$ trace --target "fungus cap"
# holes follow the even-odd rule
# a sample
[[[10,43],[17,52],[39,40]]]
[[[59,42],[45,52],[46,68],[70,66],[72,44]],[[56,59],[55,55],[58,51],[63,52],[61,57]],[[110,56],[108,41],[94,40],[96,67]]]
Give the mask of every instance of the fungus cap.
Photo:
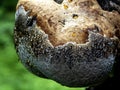
[[[61,0],[19,0],[16,11],[15,18],[15,24],[14,35],[15,45],[16,49],[21,61],[27,69],[38,76],[54,80],[63,85],[71,87],[80,87],[93,85],[98,84],[102,81],[106,79],[111,71],[114,63],[117,51],[117,47],[119,40],[119,33],[116,34],[116,32],[119,32],[120,26],[120,14],[116,11],[111,12],[102,10],[96,0],[63,0],[61,3]]]

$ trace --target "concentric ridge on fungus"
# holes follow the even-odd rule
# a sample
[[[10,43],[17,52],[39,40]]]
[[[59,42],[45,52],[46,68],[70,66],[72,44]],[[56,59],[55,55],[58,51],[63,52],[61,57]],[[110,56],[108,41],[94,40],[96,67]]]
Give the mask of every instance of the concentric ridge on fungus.
[[[116,12],[115,13],[104,11],[99,7],[96,0],[64,0],[59,4],[56,3],[55,0],[19,0],[15,16],[16,21],[15,22],[14,36],[15,44],[16,49],[21,61],[27,69],[38,76],[54,80],[63,85],[71,87],[80,87],[93,85],[98,84],[106,78],[107,78],[112,69],[115,59],[117,51],[118,37],[116,37],[115,32],[114,25],[116,25],[115,19],[110,19],[113,15],[117,17],[120,15]],[[64,9],[63,5],[68,5],[68,10]],[[120,26],[120,18],[117,21]],[[50,9],[47,5],[53,6]],[[110,15],[107,17],[105,16]]]

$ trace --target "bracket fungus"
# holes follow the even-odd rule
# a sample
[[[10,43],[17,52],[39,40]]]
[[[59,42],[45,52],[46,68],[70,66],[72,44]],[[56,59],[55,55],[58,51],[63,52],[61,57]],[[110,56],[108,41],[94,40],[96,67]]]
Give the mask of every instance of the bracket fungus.
[[[118,11],[107,11],[102,9],[97,0],[19,0],[17,5],[15,17],[15,24],[14,35],[15,47],[18,55],[21,61],[26,68],[33,73],[38,76],[44,78],[51,79],[63,85],[71,87],[79,87],[90,86],[98,84],[105,80],[109,75],[113,67],[117,53],[118,53],[118,47],[120,35],[120,15]]]

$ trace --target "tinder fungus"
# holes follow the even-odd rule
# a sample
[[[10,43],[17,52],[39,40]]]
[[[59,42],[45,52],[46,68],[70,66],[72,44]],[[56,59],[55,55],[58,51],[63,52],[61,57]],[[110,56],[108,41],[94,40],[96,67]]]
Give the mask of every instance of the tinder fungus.
[[[120,15],[118,11],[113,10],[111,11],[103,10],[97,1],[98,0],[19,0],[17,5],[15,17],[15,21],[14,38],[16,50],[19,57],[24,66],[30,71],[36,75],[43,78],[51,79],[63,85],[71,87],[80,87],[96,85],[100,83],[106,79],[109,75],[113,67],[117,53],[118,53],[118,47],[120,35]]]

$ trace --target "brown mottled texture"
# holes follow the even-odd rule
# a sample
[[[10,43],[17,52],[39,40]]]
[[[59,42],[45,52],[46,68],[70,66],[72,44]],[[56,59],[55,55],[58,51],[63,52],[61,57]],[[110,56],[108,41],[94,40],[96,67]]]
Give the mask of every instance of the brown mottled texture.
[[[98,4],[96,0],[64,0],[60,3],[57,3],[53,0],[19,0],[17,7],[15,18],[16,18],[14,34],[15,44],[16,49],[21,61],[25,66],[29,70],[35,74],[41,77],[48,78],[56,81],[63,85],[71,87],[79,87],[95,85],[100,83],[108,77],[112,69],[116,56],[118,47],[119,39],[116,32],[119,32],[120,16],[118,12],[110,12],[102,10]]]
[[[93,26],[95,25],[101,29],[103,33],[106,37],[113,37],[115,33],[114,32],[114,25],[110,23],[104,15],[106,15],[106,14],[113,17],[113,15],[116,17],[118,17],[118,13],[117,12],[113,13],[104,12],[98,5],[96,1],[97,0],[75,0],[70,3],[69,2],[68,0],[64,0],[62,4],[58,4],[52,0],[47,1],[43,0],[38,1],[36,0],[19,0],[18,6],[20,5],[24,5],[24,8],[27,10],[31,10],[31,15],[37,15],[37,25],[47,34],[49,34],[49,36],[48,36],[51,43],[55,46],[64,44],[70,41],[78,43],[84,43],[88,41],[87,38],[88,35],[86,29],[91,28],[95,27]],[[74,19],[73,15],[78,15],[78,18]],[[72,35],[75,31],[75,35],[74,36]],[[63,23],[60,23],[64,21],[64,25]],[[64,7],[67,6],[68,8]],[[55,8],[52,8],[53,6]],[[51,8],[49,8],[50,6]],[[49,7],[48,6],[49,4]],[[119,20],[120,22],[120,19]],[[112,28],[109,28],[110,27]]]

